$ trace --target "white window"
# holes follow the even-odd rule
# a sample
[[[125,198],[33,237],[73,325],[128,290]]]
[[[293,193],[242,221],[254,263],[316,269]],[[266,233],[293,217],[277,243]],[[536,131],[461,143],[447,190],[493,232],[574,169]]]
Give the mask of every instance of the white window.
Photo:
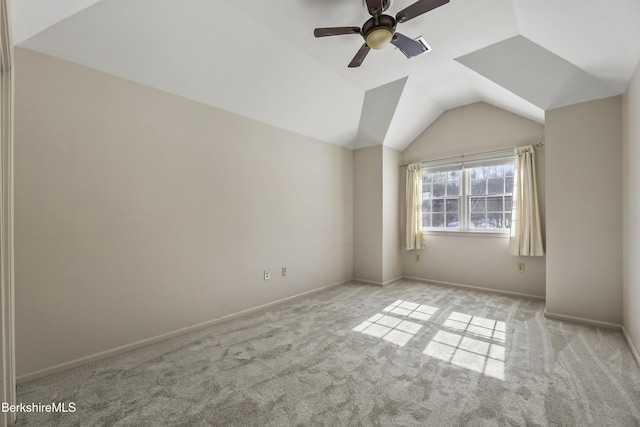
[[[504,156],[488,159],[484,156],[478,159],[447,164],[425,162],[423,170],[423,230],[469,231],[474,232],[506,232],[510,228],[514,171],[514,161],[512,156]]]

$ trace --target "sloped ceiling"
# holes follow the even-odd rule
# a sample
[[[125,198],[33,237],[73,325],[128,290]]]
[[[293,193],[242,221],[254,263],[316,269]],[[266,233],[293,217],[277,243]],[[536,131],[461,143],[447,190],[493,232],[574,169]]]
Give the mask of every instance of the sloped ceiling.
[[[640,57],[640,3],[636,0],[610,0],[606,2],[587,0],[456,0],[399,26],[398,31],[412,38],[424,36],[434,51],[408,60],[392,46],[370,53],[360,68],[352,69],[346,67],[363,42],[359,35],[314,38],[313,28],[332,26],[360,26],[369,17],[360,0],[137,0],[21,0],[12,2],[14,42],[19,46],[78,63],[327,142],[351,148],[382,144],[402,151],[444,111],[480,100],[542,123],[545,109],[623,93]],[[394,0],[387,14],[394,15],[414,0]]]
[[[578,67],[521,36],[516,36],[458,58],[456,60],[544,110],[552,109],[587,100],[598,99],[616,95],[618,91]]]

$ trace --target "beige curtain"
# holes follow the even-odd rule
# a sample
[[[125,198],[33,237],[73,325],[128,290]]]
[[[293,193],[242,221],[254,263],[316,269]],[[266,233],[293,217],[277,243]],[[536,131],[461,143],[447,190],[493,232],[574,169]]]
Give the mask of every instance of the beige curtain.
[[[423,249],[424,245],[423,241],[422,224],[422,163],[414,163],[408,165],[406,169],[406,244],[406,250]]]
[[[540,256],[544,255],[540,223],[535,172],[535,152],[532,146],[515,148],[516,155],[514,181],[512,216],[509,245],[509,254],[519,256]]]

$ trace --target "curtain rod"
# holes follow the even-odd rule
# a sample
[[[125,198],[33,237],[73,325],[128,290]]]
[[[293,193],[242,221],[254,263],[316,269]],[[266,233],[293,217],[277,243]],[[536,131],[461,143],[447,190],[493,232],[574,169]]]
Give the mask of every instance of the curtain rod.
[[[456,156],[447,157],[435,159],[425,160],[418,162],[411,162],[414,163],[420,163],[440,161],[446,160],[461,159],[468,157],[495,153],[506,152],[514,150],[514,148],[509,148],[505,149],[495,150],[485,152],[469,153]],[[542,148],[545,146],[544,139],[537,141],[537,143],[533,145],[538,148]],[[399,166],[405,168],[411,163],[403,163]]]

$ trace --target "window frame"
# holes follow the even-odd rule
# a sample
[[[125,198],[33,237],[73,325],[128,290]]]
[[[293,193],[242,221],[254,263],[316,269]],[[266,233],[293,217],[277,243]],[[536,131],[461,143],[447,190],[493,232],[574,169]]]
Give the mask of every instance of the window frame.
[[[475,196],[491,197],[492,194],[485,193],[477,195],[471,194],[471,169],[480,167],[512,165],[514,169],[514,180],[515,176],[516,159],[513,150],[507,150],[494,153],[490,153],[451,159],[447,162],[439,161],[423,163],[422,174],[429,173],[460,171],[460,176],[459,215],[459,228],[440,227],[434,228],[423,225],[423,234],[457,235],[495,237],[508,237],[510,233],[510,228],[470,228],[471,208],[471,198]],[[511,206],[513,210],[513,190],[509,193],[498,193],[494,195],[505,197],[511,194],[512,202]],[[449,197],[445,195],[442,199]],[[445,214],[445,225],[446,223],[446,212]],[[503,205],[503,213],[505,212]]]

